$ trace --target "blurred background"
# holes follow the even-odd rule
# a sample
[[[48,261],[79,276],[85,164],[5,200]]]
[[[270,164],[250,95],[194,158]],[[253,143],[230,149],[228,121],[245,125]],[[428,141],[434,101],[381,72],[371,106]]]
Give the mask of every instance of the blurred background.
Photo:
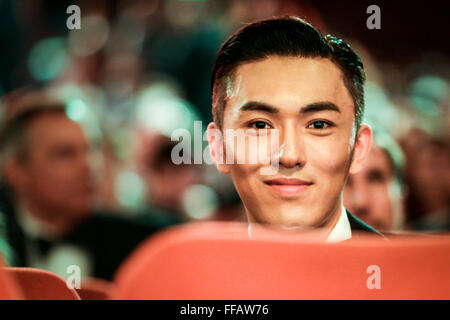
[[[212,164],[174,165],[169,157],[174,143],[169,139],[173,130],[181,127],[192,132],[195,119],[203,122],[203,131],[212,119],[210,77],[216,53],[224,39],[245,23],[277,15],[294,15],[304,18],[325,33],[331,33],[348,41],[361,57],[367,74],[365,120],[376,130],[375,145],[366,171],[350,179],[345,191],[345,206],[363,220],[382,230],[437,232],[450,230],[449,196],[450,192],[449,112],[450,94],[449,80],[450,72],[448,37],[449,25],[447,12],[442,5],[413,1],[404,2],[376,1],[381,10],[381,30],[371,30],[366,27],[368,1],[348,1],[244,0],[102,0],[96,1],[0,0],[0,115],[3,126],[29,106],[51,105],[55,100],[64,105],[66,116],[81,127],[85,136],[68,136],[66,148],[43,155],[39,165],[51,169],[47,176],[55,175],[52,185],[45,185],[46,176],[37,175],[38,164],[24,173],[8,162],[10,154],[2,148],[2,180],[0,232],[4,254],[13,265],[32,265],[19,257],[21,249],[10,230],[14,223],[24,234],[47,234],[44,238],[59,239],[60,235],[51,233],[52,227],[41,225],[80,225],[92,211],[101,210],[105,215],[121,217],[151,228],[149,232],[174,224],[195,220],[218,220],[245,221],[244,211],[229,177],[221,176]],[[51,145],[55,136],[62,138],[71,126],[54,114],[45,120],[27,122],[39,143]],[[88,208],[69,204],[66,199],[74,197],[78,189],[63,185],[69,183],[90,186],[78,192],[86,192],[94,204]],[[30,221],[25,212],[30,210],[41,211],[70,212],[68,221],[53,222],[54,214],[43,214],[47,223]],[[66,10],[73,3],[81,8],[81,29],[68,30],[66,22],[70,15]],[[59,167],[75,173],[71,176],[57,176]],[[87,273],[108,279],[113,271]],[[60,192],[57,200],[53,194],[56,189]],[[120,230],[114,236],[126,237]],[[91,234],[101,237],[101,230]],[[90,242],[83,237],[82,244]]]

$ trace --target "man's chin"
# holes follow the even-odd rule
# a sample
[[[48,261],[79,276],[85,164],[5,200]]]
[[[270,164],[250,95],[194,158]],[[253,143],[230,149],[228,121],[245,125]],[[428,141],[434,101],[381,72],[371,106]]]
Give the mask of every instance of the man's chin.
[[[91,215],[93,209],[93,205],[91,201],[78,201],[80,202],[70,203],[72,204],[67,204],[65,208],[68,213],[73,217],[77,217],[80,218],[90,216],[90,213]]]
[[[314,220],[309,219],[305,219],[304,217],[295,216],[295,217],[290,216],[282,217],[278,216],[277,219],[273,219],[267,218],[260,222],[261,223],[267,226],[270,226],[274,228],[286,230],[309,230],[317,228],[318,222]]]

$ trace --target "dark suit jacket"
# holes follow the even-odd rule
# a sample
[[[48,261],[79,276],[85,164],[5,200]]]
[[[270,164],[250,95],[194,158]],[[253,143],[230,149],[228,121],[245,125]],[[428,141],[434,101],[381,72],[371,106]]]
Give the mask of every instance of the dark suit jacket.
[[[157,230],[153,227],[136,223],[127,219],[109,214],[104,213],[94,212],[91,218],[87,219],[75,228],[65,237],[55,242],[44,240],[39,240],[39,246],[44,255],[55,243],[75,245],[85,251],[91,259],[89,264],[92,264],[94,277],[111,280],[117,268],[134,249],[144,240]],[[10,216],[8,219],[8,241],[15,254],[15,258],[14,266],[29,266],[27,248],[26,241],[35,241],[28,238],[14,217]]]
[[[360,232],[365,232],[365,233],[377,235],[385,239],[384,235],[377,230],[367,224],[356,217],[347,210],[346,209],[347,216],[351,227],[352,233],[353,231]],[[358,237],[357,233],[356,235],[352,235],[352,238],[356,238]]]
[[[74,245],[84,250],[91,258],[90,264],[94,267],[92,276],[109,280],[111,280],[117,268],[124,260],[135,248],[141,242],[161,228],[160,226],[156,226],[149,223],[141,223],[117,215],[113,213],[96,211],[87,219],[74,228],[71,232],[62,239],[58,240],[58,243]],[[27,236],[17,220],[15,208],[11,200],[11,196],[6,189],[0,188],[0,211],[6,221],[7,237],[6,241],[12,249],[14,254],[14,260],[11,266],[21,266],[25,267],[29,266],[29,252],[27,252],[27,243],[34,241]],[[54,243],[46,240],[41,240],[37,242],[43,254],[50,249]]]

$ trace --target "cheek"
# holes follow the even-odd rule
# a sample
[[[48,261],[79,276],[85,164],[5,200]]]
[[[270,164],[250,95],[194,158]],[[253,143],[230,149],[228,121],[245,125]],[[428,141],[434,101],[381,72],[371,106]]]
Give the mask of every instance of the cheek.
[[[51,189],[54,194],[64,191],[72,185],[74,179],[72,178],[76,173],[75,171],[60,165],[50,165],[46,163],[36,165],[33,169],[33,183],[36,188],[42,188]]]
[[[388,215],[391,211],[391,197],[390,197],[388,185],[381,185],[376,188],[374,188],[373,192],[374,206],[378,208],[377,209],[376,211],[381,213],[382,214]]]
[[[316,174],[321,175],[325,175],[331,178],[334,176],[345,177],[348,170],[350,159],[349,147],[348,142],[340,142],[330,139],[325,139],[321,140],[311,140],[306,143],[307,160],[311,167],[316,168]]]
[[[354,198],[353,196],[354,192],[353,187],[348,185],[347,184],[344,188],[343,196],[344,202],[344,206],[348,206],[351,207],[353,206]]]
[[[267,165],[278,163],[278,158],[283,147],[284,146],[280,146],[280,141],[279,137],[278,132],[274,132],[270,134],[257,136],[248,141],[246,148],[247,159],[249,160],[248,164],[254,164],[262,166],[269,166]],[[264,175],[263,171],[259,172]]]
[[[269,165],[276,163],[276,157],[280,150],[278,134],[268,134],[266,135],[243,135],[236,139],[229,136],[226,136],[224,147],[223,161],[230,166],[230,170],[234,171],[236,175],[242,176],[246,176],[250,174],[256,174],[259,167],[259,174],[265,175],[263,167],[271,166]]]
[[[66,183],[52,171],[47,169],[48,170],[38,170],[34,172],[31,176],[30,183],[28,186],[28,192],[31,197],[36,199],[40,202],[51,204],[59,203],[62,201],[68,201],[67,195],[70,195],[70,188],[66,187]]]
[[[230,173],[236,189],[244,203],[252,207],[256,206],[258,199],[262,196],[259,183],[259,166],[255,165],[241,164],[243,165],[236,164],[231,166]]]
[[[236,185],[247,185],[252,184],[252,179],[256,178],[257,169],[257,165],[243,164],[233,164],[235,165],[231,165],[231,175],[235,181]]]

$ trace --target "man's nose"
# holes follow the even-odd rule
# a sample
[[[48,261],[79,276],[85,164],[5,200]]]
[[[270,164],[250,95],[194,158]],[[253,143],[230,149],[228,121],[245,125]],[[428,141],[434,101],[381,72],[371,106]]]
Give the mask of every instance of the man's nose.
[[[290,125],[283,129],[280,151],[279,164],[287,168],[292,168],[297,166],[301,167],[305,165],[306,159],[304,144],[301,134],[298,129],[294,125]]]
[[[92,154],[89,152],[80,152],[78,158],[78,163],[83,172],[88,173],[92,170]]]
[[[363,183],[355,185],[355,187],[352,202],[354,206],[356,213],[359,213],[360,216],[365,216],[369,215],[371,210],[370,201],[371,197],[369,189],[364,183]]]

